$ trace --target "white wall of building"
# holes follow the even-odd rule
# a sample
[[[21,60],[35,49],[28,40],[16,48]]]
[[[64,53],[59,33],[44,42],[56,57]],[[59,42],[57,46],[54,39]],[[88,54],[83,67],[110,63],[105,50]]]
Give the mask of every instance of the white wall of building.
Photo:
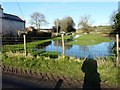
[[[3,15],[3,9],[0,4],[0,17],[4,16]]]
[[[2,18],[0,16],[0,34],[2,34]]]
[[[21,22],[16,20],[12,20],[1,18],[4,17],[3,11],[3,7],[2,9],[0,4],[0,36],[2,33],[2,35],[11,33],[15,35],[17,34],[18,30],[24,30],[25,28],[25,22]]]
[[[118,12],[120,12],[120,0],[118,3]]]
[[[2,22],[3,10],[1,7],[1,4],[0,7],[0,35],[2,32]]]
[[[2,32],[3,34],[7,34],[11,33],[15,35],[17,34],[18,30],[24,30],[25,29],[25,25],[24,22],[22,22],[11,20],[3,19],[2,22],[3,22],[2,25]]]

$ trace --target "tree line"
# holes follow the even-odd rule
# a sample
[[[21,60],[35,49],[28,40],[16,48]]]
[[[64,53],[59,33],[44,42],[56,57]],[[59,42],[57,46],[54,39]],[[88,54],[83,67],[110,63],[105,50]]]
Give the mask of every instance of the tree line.
[[[58,18],[54,20],[53,24],[54,22],[54,25],[52,27],[53,32],[60,33],[61,31],[68,32],[75,32],[76,31],[75,27],[75,23],[73,19],[71,18],[73,17],[68,16],[61,19],[58,19]],[[45,15],[41,14],[43,13],[38,12],[35,12],[31,15],[30,19],[31,17],[30,22],[30,24],[36,28],[36,29],[40,29],[42,25],[49,24],[47,20],[46,19]],[[88,33],[93,30],[92,29],[91,27],[92,27],[91,19],[89,15],[84,15],[86,16],[81,17],[79,22],[78,25],[79,29],[83,30],[83,32],[86,32]]]
[[[54,20],[54,23],[53,21],[54,25],[52,27],[53,32],[60,33],[61,31],[68,32],[74,32],[76,31],[75,27],[75,23],[73,19],[71,18],[73,17],[68,16],[66,17],[65,17],[61,19],[58,18]],[[30,24],[36,28],[36,29],[40,29],[42,25],[44,25],[49,24],[47,20],[46,19],[45,15],[39,12],[35,12],[31,15],[30,19],[31,17],[30,21]],[[90,15],[85,15],[81,17],[80,18],[78,25],[78,29],[82,30],[84,32],[88,33],[92,31],[93,31],[92,25],[93,23],[91,19]],[[111,23],[110,21],[113,30],[112,30],[111,34],[120,34],[120,12],[114,12],[111,18],[110,19]]]

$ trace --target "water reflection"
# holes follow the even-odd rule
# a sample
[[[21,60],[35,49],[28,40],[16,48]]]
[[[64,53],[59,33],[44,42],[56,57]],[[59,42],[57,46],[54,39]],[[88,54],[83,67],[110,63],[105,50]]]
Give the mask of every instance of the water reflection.
[[[71,45],[70,45],[66,43],[65,44],[65,55],[69,56],[73,56],[77,58],[86,58],[84,57],[91,58],[100,57],[104,56],[108,56],[113,55],[112,50],[112,48],[114,44],[114,42],[104,42],[96,45],[86,46]],[[51,41],[51,44],[46,46],[47,47],[41,47],[46,51],[58,52],[62,54],[62,44],[60,40],[56,40],[58,41]]]
[[[58,47],[62,47],[62,41],[60,40],[56,40],[51,42],[55,45],[54,46]],[[65,41],[65,50],[72,48],[72,45],[66,43],[70,41],[69,40],[65,40],[64,43]]]
[[[43,43],[37,45],[36,47],[37,49],[41,49],[45,48],[52,43],[51,42],[51,41]]]

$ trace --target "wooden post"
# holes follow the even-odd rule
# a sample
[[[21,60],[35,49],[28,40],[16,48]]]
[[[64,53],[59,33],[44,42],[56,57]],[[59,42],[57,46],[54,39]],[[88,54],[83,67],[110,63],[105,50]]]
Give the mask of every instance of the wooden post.
[[[117,55],[116,62],[116,66],[119,66],[119,35],[117,33],[116,38],[116,51]]]
[[[56,40],[57,42],[57,55],[59,51],[58,48],[58,40]],[[59,56],[59,55],[58,54],[58,56]]]
[[[58,21],[57,23],[57,36],[58,34]]]
[[[25,57],[27,55],[26,48],[26,35],[23,35],[24,39],[24,49]]]
[[[62,38],[62,55],[64,59],[65,46],[64,45],[64,34],[61,34]]]

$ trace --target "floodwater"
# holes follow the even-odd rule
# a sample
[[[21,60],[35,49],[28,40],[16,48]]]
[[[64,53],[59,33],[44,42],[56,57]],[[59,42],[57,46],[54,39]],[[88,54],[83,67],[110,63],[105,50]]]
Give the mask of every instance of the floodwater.
[[[66,43],[68,41],[65,41],[65,52],[64,52],[66,56],[72,56],[76,58],[93,58],[100,57],[109,56],[113,55],[112,48],[113,50],[113,44],[114,46],[115,42],[103,42],[99,44],[86,46],[72,45],[70,45]],[[51,43],[50,43],[43,47],[42,46],[37,49],[43,49],[45,51],[57,52],[61,54],[62,54],[62,44],[60,40],[53,41],[52,39]]]

